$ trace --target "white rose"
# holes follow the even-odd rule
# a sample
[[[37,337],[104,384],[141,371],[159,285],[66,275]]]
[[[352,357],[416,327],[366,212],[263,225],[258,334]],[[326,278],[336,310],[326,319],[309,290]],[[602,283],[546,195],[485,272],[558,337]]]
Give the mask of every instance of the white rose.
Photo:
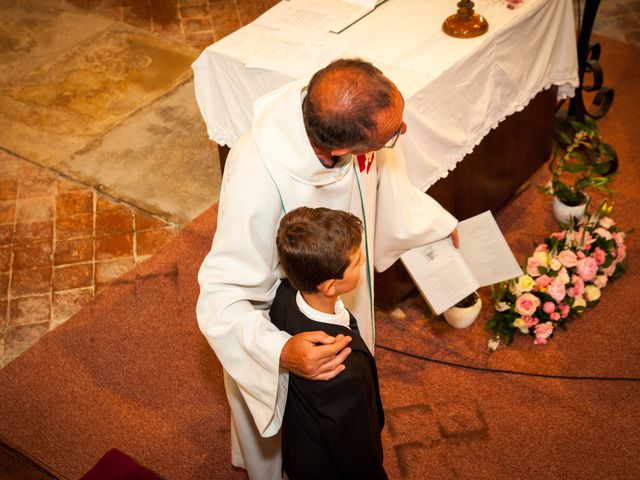
[[[594,285],[601,289],[605,287],[608,283],[608,279],[607,275],[598,275],[594,280]]]
[[[574,298],[574,301],[572,305],[572,308],[581,307],[586,307],[586,303],[585,299],[582,296],[578,296]]]
[[[600,288],[599,288],[595,285],[587,285],[584,290],[584,297],[585,295],[587,301],[591,302],[599,299],[601,295],[601,293]]]
[[[517,279],[517,287],[520,292],[530,292],[535,284],[535,282],[531,276],[526,274],[521,276]]]
[[[540,264],[545,267],[549,265],[549,256],[547,252],[543,251],[536,251],[538,252],[534,252],[533,257],[537,258]]]
[[[560,267],[561,269],[563,265],[562,264],[558,259],[554,257],[550,262],[550,266],[551,270],[556,271],[560,270]]]
[[[501,312],[506,311],[510,309],[510,307],[509,303],[505,302],[499,302],[495,304],[494,308],[496,311]]]
[[[599,225],[604,228],[608,230],[615,224],[614,220],[609,217],[602,217],[599,222]]]

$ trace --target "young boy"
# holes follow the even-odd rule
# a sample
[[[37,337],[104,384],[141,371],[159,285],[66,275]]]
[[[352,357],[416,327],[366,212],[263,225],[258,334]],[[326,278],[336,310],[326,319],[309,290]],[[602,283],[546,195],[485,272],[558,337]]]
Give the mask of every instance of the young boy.
[[[384,470],[381,436],[384,420],[375,361],[358,332],[356,320],[345,308],[339,296],[352,290],[357,286],[360,268],[365,259],[361,250],[362,224],[358,218],[346,212],[321,208],[301,207],[290,212],[281,219],[276,243],[281,265],[286,277],[278,288],[270,313],[271,320],[279,328],[293,335],[301,332],[321,330],[332,336],[347,335],[353,337],[349,347],[353,350],[344,362],[345,370],[329,381],[308,380],[290,373],[288,392],[282,428],[283,469],[290,480],[364,479],[371,480],[388,478]]]

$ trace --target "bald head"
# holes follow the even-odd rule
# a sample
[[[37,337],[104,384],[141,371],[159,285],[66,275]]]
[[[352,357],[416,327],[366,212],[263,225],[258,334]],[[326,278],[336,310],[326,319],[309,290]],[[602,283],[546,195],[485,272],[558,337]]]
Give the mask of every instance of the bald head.
[[[303,104],[303,114],[306,130],[313,143],[320,147],[333,150],[348,147],[366,146],[376,134],[376,116],[381,112],[391,108],[394,96],[399,94],[394,84],[370,63],[356,59],[340,59],[333,62],[313,76],[309,84],[307,94]]]

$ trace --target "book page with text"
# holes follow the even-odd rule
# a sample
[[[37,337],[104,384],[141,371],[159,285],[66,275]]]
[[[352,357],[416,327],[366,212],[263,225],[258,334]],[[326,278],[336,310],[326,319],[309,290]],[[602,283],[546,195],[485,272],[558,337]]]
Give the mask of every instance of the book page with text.
[[[436,314],[440,314],[476,290],[479,286],[473,275],[459,252],[453,245],[452,240],[448,237],[442,240],[407,251],[401,257],[402,261],[414,282],[431,308]]]
[[[523,274],[522,270],[515,259],[511,250],[490,211],[487,211],[458,223],[458,229],[460,241],[460,252],[480,286],[486,286],[517,277]]]

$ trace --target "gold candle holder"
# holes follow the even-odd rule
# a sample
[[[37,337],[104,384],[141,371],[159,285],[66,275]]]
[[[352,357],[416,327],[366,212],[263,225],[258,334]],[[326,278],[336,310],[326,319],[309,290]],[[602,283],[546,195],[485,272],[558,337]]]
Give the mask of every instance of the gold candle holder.
[[[444,32],[448,35],[458,38],[471,38],[479,36],[487,32],[489,26],[487,21],[480,15],[473,11],[474,3],[470,0],[462,0],[457,3],[458,9],[456,14],[449,16],[444,22],[442,27]]]

